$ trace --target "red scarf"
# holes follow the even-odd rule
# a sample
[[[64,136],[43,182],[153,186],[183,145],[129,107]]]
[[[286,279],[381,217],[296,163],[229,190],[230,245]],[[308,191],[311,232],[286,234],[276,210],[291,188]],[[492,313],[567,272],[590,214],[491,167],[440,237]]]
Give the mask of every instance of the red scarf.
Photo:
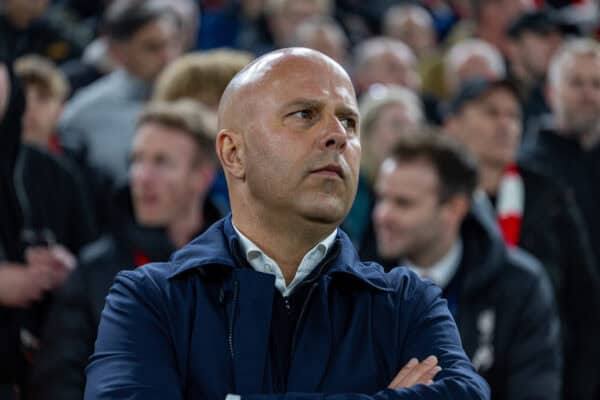
[[[508,246],[517,246],[520,239],[522,218],[524,207],[524,187],[522,178],[516,165],[510,164],[505,170],[500,182],[497,193],[496,204],[497,220],[505,241]]]

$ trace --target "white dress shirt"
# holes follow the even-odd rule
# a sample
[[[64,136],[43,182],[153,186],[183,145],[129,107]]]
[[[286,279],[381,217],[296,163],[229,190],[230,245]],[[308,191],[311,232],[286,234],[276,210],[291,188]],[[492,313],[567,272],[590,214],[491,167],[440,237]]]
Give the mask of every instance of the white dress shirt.
[[[442,289],[446,287],[454,276],[460,264],[462,258],[463,248],[462,240],[459,238],[450,249],[447,254],[430,267],[426,268],[415,266],[410,264],[407,266],[421,277],[429,279]]]
[[[234,224],[233,226],[240,239],[241,246],[248,262],[256,271],[265,273],[275,275],[275,287],[284,297],[289,295],[297,285],[303,281],[316,267],[325,257],[329,249],[332,245],[335,239],[337,232],[337,228],[321,242],[320,242],[305,254],[300,264],[292,281],[287,286],[283,274],[278,264],[247,237],[241,233]]]

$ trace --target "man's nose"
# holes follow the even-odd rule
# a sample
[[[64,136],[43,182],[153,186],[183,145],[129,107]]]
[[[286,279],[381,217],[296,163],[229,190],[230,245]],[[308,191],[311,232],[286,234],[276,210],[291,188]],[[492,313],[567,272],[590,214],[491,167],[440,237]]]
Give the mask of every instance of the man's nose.
[[[332,116],[329,120],[327,125],[325,134],[322,139],[322,145],[326,148],[337,149],[335,150],[343,151],[347,143],[347,129],[337,116]]]

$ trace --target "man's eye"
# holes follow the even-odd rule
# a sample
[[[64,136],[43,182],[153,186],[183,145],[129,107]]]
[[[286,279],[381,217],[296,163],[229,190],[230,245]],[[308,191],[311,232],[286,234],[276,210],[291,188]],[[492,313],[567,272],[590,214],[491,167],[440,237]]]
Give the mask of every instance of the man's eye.
[[[296,116],[302,119],[310,120],[310,119],[314,118],[315,114],[314,110],[306,109],[305,110],[301,110],[294,112],[290,115],[295,116]]]
[[[341,117],[340,120],[346,129],[350,129],[355,130],[357,124],[355,119],[350,117]]]

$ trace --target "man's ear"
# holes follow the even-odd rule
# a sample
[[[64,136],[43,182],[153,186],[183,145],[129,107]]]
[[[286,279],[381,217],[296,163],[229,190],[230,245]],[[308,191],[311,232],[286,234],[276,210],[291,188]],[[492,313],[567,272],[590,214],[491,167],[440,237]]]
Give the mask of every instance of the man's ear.
[[[241,179],[245,179],[245,160],[244,143],[241,134],[228,129],[223,129],[218,134],[216,140],[216,151],[225,173],[234,178]]]

